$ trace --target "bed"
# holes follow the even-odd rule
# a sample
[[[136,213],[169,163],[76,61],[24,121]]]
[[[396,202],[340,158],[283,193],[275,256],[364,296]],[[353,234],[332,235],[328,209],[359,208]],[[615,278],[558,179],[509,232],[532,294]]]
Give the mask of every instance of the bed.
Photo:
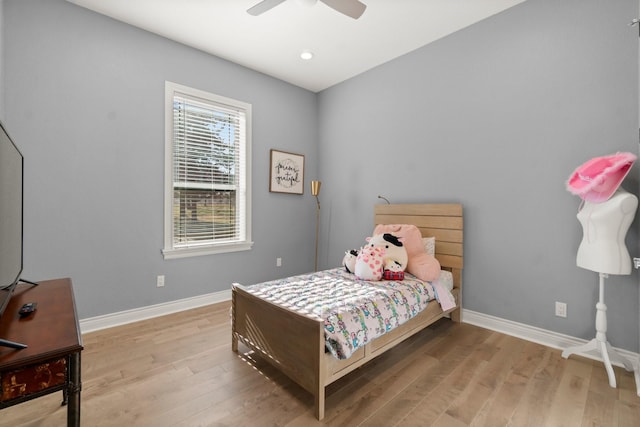
[[[232,350],[238,352],[238,341],[257,353],[314,396],[315,400],[315,415],[318,420],[323,420],[325,411],[325,387],[334,382],[445,316],[459,323],[461,314],[463,253],[463,225],[462,206],[458,204],[381,204],[374,207],[374,226],[378,224],[412,224],[418,227],[423,237],[435,237],[435,256],[443,270],[448,271],[452,281],[451,295],[455,298],[455,307],[443,311],[440,305],[434,301],[412,318],[394,329],[358,348],[347,359],[338,359],[327,350],[324,320],[258,296],[250,292],[250,288],[237,283],[232,284]]]

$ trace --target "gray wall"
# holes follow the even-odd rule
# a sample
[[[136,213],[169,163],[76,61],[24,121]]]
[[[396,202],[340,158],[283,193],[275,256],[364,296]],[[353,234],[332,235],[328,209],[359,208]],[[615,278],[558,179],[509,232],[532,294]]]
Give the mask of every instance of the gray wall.
[[[2,60],[5,73],[5,124],[25,156],[25,278],[36,280],[70,276],[73,280],[80,319],[228,289],[233,281],[248,283],[314,270],[315,200],[306,190],[304,196],[268,193],[269,149],[276,148],[306,155],[306,177],[317,176],[316,140],[317,116],[316,95],[310,92],[105,17],[64,1],[8,0],[4,8],[5,50]],[[247,102],[253,105],[253,251],[165,261],[160,253],[163,243],[164,127],[164,85],[165,79]],[[166,287],[156,288],[157,274],[166,274]],[[283,267],[276,268],[277,256],[283,259]]]
[[[575,256],[582,234],[576,215],[580,200],[565,190],[565,181],[576,167],[592,157],[619,151],[638,152],[638,31],[626,25],[638,12],[638,0],[603,1],[599,0],[529,0],[513,8],[334,87],[319,94],[320,166],[324,194],[322,260],[325,266],[338,263],[345,249],[359,246],[372,229],[372,207],[380,193],[394,202],[461,202],[465,210],[465,257],[463,306],[467,309],[586,339],[594,338],[595,307],[598,297],[598,274],[576,267]],[[609,277],[604,299],[608,306],[608,338],[613,345],[634,351],[638,350],[638,278],[636,270],[629,276]],[[633,256],[639,255],[637,220],[627,237],[628,246]],[[625,189],[638,194],[637,165],[624,183]],[[554,316],[554,301],[568,303],[568,319]]]

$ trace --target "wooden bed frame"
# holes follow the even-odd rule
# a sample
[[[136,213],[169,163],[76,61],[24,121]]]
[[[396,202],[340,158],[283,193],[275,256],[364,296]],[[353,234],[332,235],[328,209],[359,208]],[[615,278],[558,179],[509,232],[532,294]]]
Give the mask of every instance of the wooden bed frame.
[[[452,292],[456,299],[457,307],[443,313],[438,303],[429,304],[425,310],[412,319],[356,351],[350,358],[340,361],[325,350],[324,322],[320,319],[304,316],[261,299],[247,292],[244,286],[234,283],[232,287],[232,350],[237,352],[239,340],[272,364],[315,397],[315,415],[318,420],[324,419],[325,405],[325,387],[448,314],[453,321],[460,321],[460,312],[462,291],[463,245],[463,227],[462,206],[458,204],[375,204],[375,224],[416,224],[424,237],[436,236],[436,256],[443,269],[453,272],[454,288]]]

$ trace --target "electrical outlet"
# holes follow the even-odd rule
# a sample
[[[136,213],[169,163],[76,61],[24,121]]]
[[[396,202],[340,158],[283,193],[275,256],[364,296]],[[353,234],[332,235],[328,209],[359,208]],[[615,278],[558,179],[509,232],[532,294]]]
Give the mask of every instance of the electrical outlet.
[[[565,303],[559,302],[555,302],[555,315],[559,317],[566,318],[567,316],[567,304]]]
[[[165,285],[165,276],[163,275],[158,275],[157,278],[157,287],[164,287]]]
[[[282,259],[281,257],[277,257],[276,260],[276,265],[277,267],[281,267],[282,265]]]

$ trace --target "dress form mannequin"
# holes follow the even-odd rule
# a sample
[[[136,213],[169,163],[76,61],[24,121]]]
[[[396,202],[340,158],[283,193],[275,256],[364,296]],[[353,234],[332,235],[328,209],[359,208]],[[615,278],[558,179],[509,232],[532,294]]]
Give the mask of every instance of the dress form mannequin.
[[[604,280],[609,274],[620,275],[627,275],[631,273],[631,259],[625,244],[625,236],[634,218],[638,205],[638,198],[619,187],[610,199],[601,203],[594,203],[586,201],[576,216],[583,227],[583,238],[579,247],[576,260],[576,266],[599,273],[600,283],[599,301],[596,305],[596,337],[586,344],[563,350],[562,357],[568,358],[571,353],[588,352],[595,350],[601,353],[608,374],[610,386],[616,388],[616,382],[611,361],[621,364],[629,371],[633,371],[633,365],[617,353],[606,340],[606,312],[607,308],[604,302]]]
[[[619,188],[610,199],[602,203],[584,202],[584,205],[577,215],[583,229],[583,238],[577,253],[577,266],[582,268],[601,273],[620,275],[627,275],[631,273],[631,259],[625,244],[625,236],[634,218],[638,204],[638,200],[636,196],[627,192],[623,189]]]

